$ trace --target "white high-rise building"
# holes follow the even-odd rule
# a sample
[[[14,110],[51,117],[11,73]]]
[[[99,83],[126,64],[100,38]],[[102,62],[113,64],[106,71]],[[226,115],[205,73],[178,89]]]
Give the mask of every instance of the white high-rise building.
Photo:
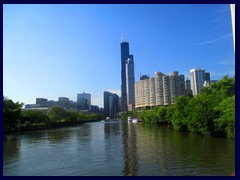
[[[152,107],[156,106],[156,102],[155,89],[155,78],[151,77],[149,80],[149,91],[150,105]]]
[[[162,79],[164,75],[165,76],[163,73],[159,72],[155,72],[155,90],[156,100],[156,104],[157,106],[162,105],[164,105],[163,88],[163,83]]]
[[[201,68],[197,68],[195,69],[191,69],[190,72],[191,87],[193,95],[198,95],[200,92],[200,90],[203,86],[205,79],[205,69]]]
[[[150,98],[149,83],[149,79],[145,79],[141,81],[143,81],[143,106],[146,107],[150,106]]]
[[[171,100],[170,85],[170,81],[169,76],[163,76],[163,91],[164,103],[165,107],[167,105],[171,105]]]

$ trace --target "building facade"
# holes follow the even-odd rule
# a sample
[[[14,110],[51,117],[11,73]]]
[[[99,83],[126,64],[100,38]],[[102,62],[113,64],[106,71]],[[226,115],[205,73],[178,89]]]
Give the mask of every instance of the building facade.
[[[200,94],[200,91],[203,86],[205,79],[206,81],[206,76],[205,69],[201,68],[197,68],[195,69],[191,69],[190,72],[191,88],[192,92],[194,96]],[[210,75],[211,74],[207,73],[207,78],[210,82]]]
[[[164,105],[163,89],[163,76],[166,76],[163,73],[159,72],[155,72],[155,89],[156,101],[156,105],[159,106]]]
[[[185,95],[192,95],[191,84],[190,80],[187,79],[185,82]]]
[[[37,104],[41,107],[47,107],[48,105],[48,99],[44,98],[36,98],[36,104]]]
[[[91,109],[91,94],[87,93],[82,92],[84,93],[80,94],[77,94],[77,102],[79,110],[86,110],[90,111]]]
[[[134,91],[134,85],[135,81],[134,74],[134,66],[133,55],[130,55],[129,52],[129,43],[127,42],[121,42],[121,110],[124,111],[128,111],[128,106],[129,107],[131,108],[129,110],[134,109],[134,103],[135,105],[134,96],[135,98]],[[133,103],[132,101],[133,98]]]
[[[112,92],[104,91],[104,115],[107,116],[113,116],[117,114],[118,114],[119,110],[119,96],[116,94],[110,93]]]
[[[144,75],[140,77],[140,81],[135,82],[135,102],[136,108],[151,107],[149,108],[156,106],[165,106],[170,105],[174,103],[174,99],[179,96],[184,95],[185,91],[184,79],[184,75],[178,75],[178,71],[174,71],[168,76],[160,72],[155,72],[155,78]]]
[[[58,100],[58,104],[59,106],[64,108],[65,109],[69,109],[70,101],[69,103],[69,98],[65,97],[59,97]]]

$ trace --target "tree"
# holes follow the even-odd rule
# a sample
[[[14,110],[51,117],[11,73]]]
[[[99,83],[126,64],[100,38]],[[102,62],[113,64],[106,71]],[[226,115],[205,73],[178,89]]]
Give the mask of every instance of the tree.
[[[215,134],[219,135],[223,135],[231,138],[235,136],[235,94],[234,96],[226,98],[217,106],[213,109],[216,111],[220,114],[219,117],[214,120],[214,122]]]
[[[61,107],[51,107],[48,112],[48,115],[52,123],[53,122],[57,122],[62,120],[66,120],[68,115],[67,111],[65,110]]]
[[[235,95],[235,76],[234,76],[231,78],[227,75],[222,78],[222,79],[215,83],[211,83],[210,87],[206,87],[202,89],[201,90],[202,93],[212,94],[219,95],[220,98],[223,99],[227,97],[231,97],[231,96]]]
[[[217,115],[213,109],[213,108],[219,104],[218,99],[212,94],[208,95],[204,94],[200,94],[190,100],[186,107],[186,113],[188,113],[187,117],[186,118],[187,126],[189,131],[192,132],[203,134],[210,134],[212,133],[214,128],[213,125],[213,121],[217,116]]]
[[[4,124],[4,128],[8,128],[8,129],[12,130],[18,126],[20,114],[21,113],[21,109],[23,105],[23,103],[19,103],[19,102],[14,103],[11,99],[7,99],[9,98],[3,96],[3,116]]]
[[[175,105],[172,105],[167,107],[166,115],[166,119],[168,123],[168,125],[172,124],[172,118],[175,112],[175,108],[176,110]]]
[[[188,112],[186,112],[185,108],[187,105],[190,99],[190,97],[186,96],[180,96],[178,97],[177,97],[174,104],[175,104],[175,110],[171,121],[174,129],[183,131],[187,131],[187,124],[188,126],[187,118]]]
[[[45,112],[38,110],[30,110],[28,111],[22,112],[20,118],[21,116],[20,121],[20,123],[23,124],[26,122],[28,122],[32,124],[35,123],[45,123],[49,122],[50,119],[49,118],[46,113],[47,112]]]
[[[166,122],[166,116],[167,108],[163,106],[158,106],[160,107],[156,107],[154,110],[155,114],[155,116],[158,122],[162,122],[160,123]]]

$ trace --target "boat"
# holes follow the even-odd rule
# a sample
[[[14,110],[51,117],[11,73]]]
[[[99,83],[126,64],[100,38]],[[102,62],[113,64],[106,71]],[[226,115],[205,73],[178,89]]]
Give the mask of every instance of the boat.
[[[132,117],[130,115],[128,118],[128,122],[132,122]]]
[[[130,116],[128,118],[128,122],[137,123],[141,121],[136,118],[134,118]]]
[[[106,117],[106,120],[109,120],[110,118],[111,117]]]
[[[138,119],[134,118],[132,119],[132,123],[136,123],[140,122]]]

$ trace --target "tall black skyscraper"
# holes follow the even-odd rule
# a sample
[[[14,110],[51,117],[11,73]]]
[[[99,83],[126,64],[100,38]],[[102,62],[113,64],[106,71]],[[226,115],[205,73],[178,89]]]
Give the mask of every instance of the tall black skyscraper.
[[[121,45],[121,83],[122,81],[121,88],[121,103],[122,111],[127,111],[127,105],[126,88],[126,61],[129,56],[129,43],[127,42],[122,42]]]
[[[122,111],[128,111],[128,108],[127,99],[130,99],[126,97],[129,96],[134,97],[134,94],[132,95],[127,92],[127,75],[132,73],[134,77],[134,69],[134,65],[132,65],[131,71],[133,72],[126,72],[126,64],[128,64],[130,58],[132,60],[132,64],[133,64],[133,57],[134,56],[129,54],[129,43],[127,42],[121,42],[121,83],[122,81],[121,88],[121,103]],[[134,88],[134,81],[132,87]],[[129,71],[131,69],[127,70]],[[135,78],[133,77],[133,79]],[[134,93],[134,90],[133,91]]]

